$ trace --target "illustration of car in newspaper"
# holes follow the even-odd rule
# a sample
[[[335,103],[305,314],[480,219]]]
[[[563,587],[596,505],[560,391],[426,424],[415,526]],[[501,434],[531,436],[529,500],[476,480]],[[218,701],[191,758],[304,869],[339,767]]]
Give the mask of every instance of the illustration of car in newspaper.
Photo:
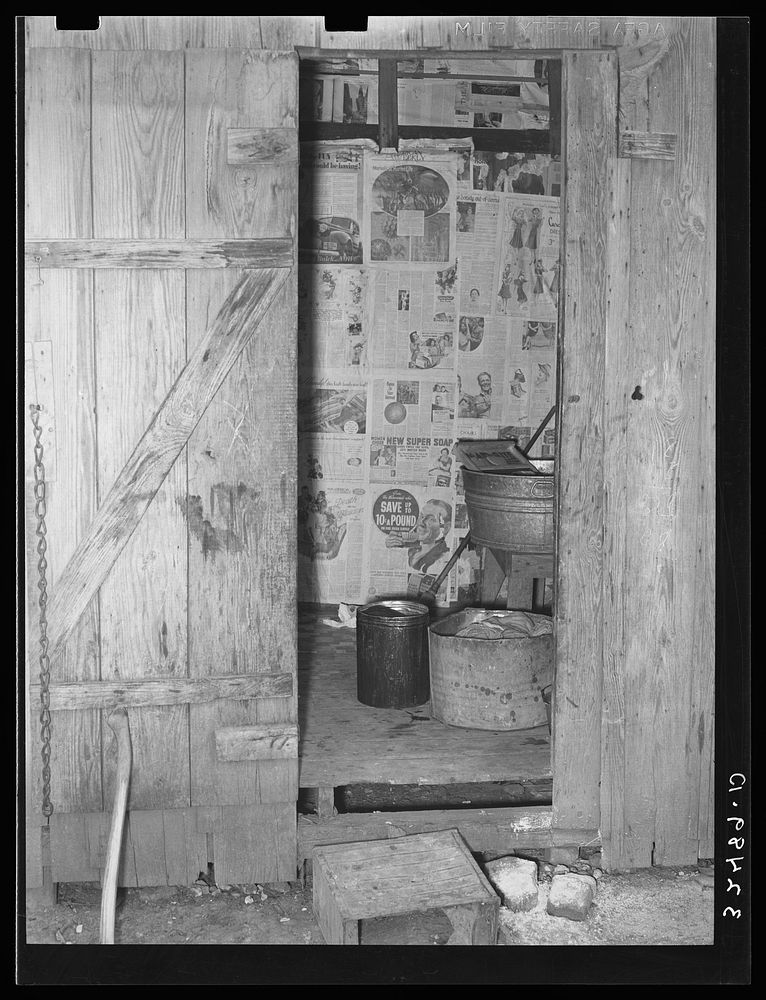
[[[362,263],[362,248],[359,223],[346,217],[332,216],[306,220],[301,228],[300,239],[301,248],[321,262]]]

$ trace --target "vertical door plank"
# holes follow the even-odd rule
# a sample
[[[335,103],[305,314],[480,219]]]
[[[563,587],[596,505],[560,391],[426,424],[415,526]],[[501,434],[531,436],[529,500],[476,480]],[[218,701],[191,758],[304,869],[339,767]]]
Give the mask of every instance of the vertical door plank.
[[[94,101],[100,112],[94,119],[93,193],[94,235],[99,238],[171,238],[184,236],[183,90],[184,86],[183,53],[107,51],[93,53]],[[170,271],[103,270],[95,276],[95,297],[98,391],[99,494],[103,497],[186,362],[184,272]],[[181,508],[185,490],[185,459],[180,456],[100,592],[102,619],[101,642],[104,677],[112,678],[186,673],[186,537]],[[188,708],[178,706],[135,710],[129,713],[134,756],[129,808],[140,809],[189,805]],[[105,755],[106,787],[111,790],[115,768],[114,745],[110,739]]]
[[[294,541],[295,449],[295,289],[292,277],[272,307],[273,321],[264,324],[233,369],[189,440],[189,481],[188,485],[190,670],[192,676],[296,670],[296,646]],[[192,804],[272,802],[297,798],[297,760],[221,763],[216,759],[213,730],[226,726],[296,720],[296,702],[294,697],[191,705]],[[190,351],[228,293],[237,275],[219,271],[187,272],[189,313],[188,328]]]
[[[612,158],[609,165],[609,211],[604,412],[604,570],[603,584],[604,648],[601,795],[601,825],[604,850],[639,861],[647,847],[647,835],[635,826],[628,828],[625,815],[626,728],[625,659],[630,630],[626,628],[626,596],[624,588],[631,497],[627,476],[628,454],[627,433],[631,391],[628,359],[632,333],[630,289],[631,235],[631,160]]]
[[[186,102],[187,235],[191,238],[219,237],[224,238],[274,237],[294,234],[297,197],[291,170],[285,170],[283,165],[228,165],[226,129],[238,127],[297,127],[297,55],[220,49],[187,51]]]
[[[90,272],[38,271],[27,269],[25,289],[25,340],[49,352],[53,386],[54,420],[43,420],[46,473],[48,594],[55,592],[56,582],[81,536],[85,533],[96,509],[95,369],[92,310],[92,280]],[[52,798],[55,810],[102,808],[100,719],[97,712],[79,711],[54,716],[52,727]],[[50,665],[53,681],[94,680],[100,678],[97,601],[93,601],[78,625],[62,655]],[[34,503],[29,502],[27,513],[28,676],[39,679],[39,620]],[[28,794],[32,796],[33,812],[41,809],[39,705],[29,705],[32,720],[28,761]],[[31,502],[33,455],[27,429],[29,414],[25,409],[25,489]],[[35,402],[35,388],[27,385],[26,403]]]
[[[184,170],[183,157],[184,99],[183,52],[110,51],[93,53],[93,86],[97,112],[93,117],[94,234],[95,238],[184,238]]]
[[[604,182],[610,158],[616,156],[617,74],[616,58],[610,53],[567,52],[563,61],[564,115],[564,144],[567,178],[564,205],[564,290],[561,344],[559,354],[560,390],[557,529],[556,642],[555,712],[553,757],[554,787],[554,826],[571,829],[599,827],[603,638],[602,553],[603,541],[604,355],[606,330],[608,195]]]
[[[296,414],[296,283],[292,274],[272,308],[270,316],[243,353],[190,439],[188,492],[190,675],[296,670],[295,570]],[[294,235],[297,198],[297,166],[233,168],[226,161],[226,130],[231,127],[295,127],[297,119],[297,59],[293,55],[232,51],[187,52],[187,109],[186,157],[188,230],[190,237]],[[296,693],[292,697],[191,706],[192,805],[285,803],[256,811],[260,849],[248,862],[249,878],[266,878],[287,853],[295,865],[294,820],[298,775],[298,761],[220,762],[215,757],[214,731],[224,726],[297,721]],[[236,280],[236,274],[192,271],[187,272],[188,347],[191,351]],[[229,872],[227,853],[238,852],[239,825],[219,830],[216,837],[216,867]],[[280,828],[284,809],[293,817],[292,833]]]
[[[25,404],[52,399],[53,414],[44,413],[42,420],[46,470],[48,588],[52,594],[56,580],[96,510],[95,397],[91,274],[85,272],[67,274],[31,269],[25,273],[25,341],[34,348],[50,382],[45,392],[34,384],[25,386]],[[90,52],[40,50],[27,53],[25,83],[25,238],[87,238],[92,236],[90,189]],[[32,849],[27,858],[28,885],[41,885],[40,829],[42,800],[40,706],[30,701],[28,683],[39,678],[39,598],[34,506],[32,491],[33,441],[26,405],[22,416],[24,433],[26,594],[26,774],[25,791],[27,840]],[[102,808],[101,729],[99,713],[77,711],[53,720],[51,731],[51,800],[56,810]],[[98,608],[94,600],[78,625],[64,654],[50,668],[53,681],[99,679]]]
[[[75,50],[32,49],[26,53],[25,109],[26,113],[25,150],[25,239],[88,238],[92,236],[90,146],[91,111],[90,104],[90,52]]]
[[[96,308],[97,322],[98,422],[100,495],[105,496],[150,420],[185,364],[185,291],[183,271],[105,270],[97,276]],[[186,460],[181,454],[100,590],[102,663],[104,679],[133,678],[155,675],[187,675],[186,534],[182,510],[186,491]],[[166,706],[130,710],[133,763],[129,808],[142,809],[189,805],[188,706]],[[111,789],[114,775],[114,741],[109,739],[105,761]]]

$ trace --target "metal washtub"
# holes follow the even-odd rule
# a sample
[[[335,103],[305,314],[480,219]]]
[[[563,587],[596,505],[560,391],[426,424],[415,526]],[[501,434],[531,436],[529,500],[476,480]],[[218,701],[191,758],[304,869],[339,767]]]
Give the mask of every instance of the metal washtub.
[[[469,471],[465,467],[462,472],[465,491],[465,497],[472,539],[477,543],[491,548],[520,553],[552,554],[554,550],[554,482],[553,461],[538,460],[532,462],[544,476]]]

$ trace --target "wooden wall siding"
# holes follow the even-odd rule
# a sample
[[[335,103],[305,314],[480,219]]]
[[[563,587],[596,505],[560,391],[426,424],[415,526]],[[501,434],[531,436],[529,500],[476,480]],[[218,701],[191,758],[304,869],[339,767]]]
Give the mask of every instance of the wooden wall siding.
[[[495,48],[543,49],[550,48],[587,49],[632,46],[634,41],[646,52],[637,56],[642,63],[653,57],[656,44],[664,44],[673,28],[672,18],[586,15],[539,16],[533,14],[516,16],[466,14],[415,16],[370,16],[366,32],[325,32],[323,16],[102,16],[98,31],[56,31],[54,16],[27,16],[24,20],[27,46],[108,49],[156,49],[175,50],[202,48],[288,49],[297,46],[345,49],[409,49],[430,48],[457,51],[482,51]]]
[[[556,652],[555,721],[553,736],[554,820],[556,827],[590,829],[599,826],[599,804],[602,656],[603,462],[604,440],[603,416],[608,200],[604,180],[610,158],[617,155],[617,59],[613,53],[565,53],[562,70],[564,122],[563,144],[566,167],[563,204],[563,305],[559,350],[560,401],[557,468],[567,470],[560,478],[557,509],[557,567],[555,615]]]
[[[630,300],[608,335],[607,382],[614,410],[606,433],[622,436],[625,446],[614,451],[605,489],[618,507],[628,507],[623,541],[614,517],[609,516],[605,564],[605,589],[611,592],[615,658],[606,668],[611,675],[605,690],[605,740],[602,782],[604,850],[609,865],[623,867],[649,864],[687,864],[713,853],[712,820],[714,697],[715,303],[715,162],[709,154],[715,147],[715,38],[711,18],[679,19],[673,28],[666,58],[656,61],[648,82],[648,117],[653,130],[679,133],[675,162],[634,160],[619,169],[615,208],[630,215],[629,281],[619,280],[616,291]],[[624,269],[624,241],[611,264],[615,274]],[[630,399],[635,386],[640,384],[642,399]]]
[[[67,47],[122,50],[139,49],[181,50],[199,48],[224,48],[284,50],[294,45],[315,45],[315,18],[304,16],[102,16],[100,28],[95,31],[56,31],[54,16],[27,16],[25,20],[27,45],[34,47]]]

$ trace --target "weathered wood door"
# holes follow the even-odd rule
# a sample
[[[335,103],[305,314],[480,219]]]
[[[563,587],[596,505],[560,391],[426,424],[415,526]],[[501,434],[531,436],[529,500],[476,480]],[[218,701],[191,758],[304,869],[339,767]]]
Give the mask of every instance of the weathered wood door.
[[[101,878],[113,791],[115,750],[106,709],[140,678],[152,691],[128,701],[134,760],[121,879],[123,885],[187,884],[212,862],[219,883],[294,878],[297,785],[295,568],[294,564],[296,283],[291,267],[297,200],[297,59],[294,54],[240,50],[102,51],[30,48],[26,58],[25,199],[26,280],[25,284],[26,404],[40,402],[47,487],[48,580],[51,592],[112,484],[206,331],[227,321],[222,305],[250,268],[281,266],[281,289],[195,429],[60,655],[52,664],[52,881],[93,881]],[[40,748],[37,693],[37,561],[32,493],[32,437],[26,429],[28,722],[26,784],[28,885],[41,883]]]

